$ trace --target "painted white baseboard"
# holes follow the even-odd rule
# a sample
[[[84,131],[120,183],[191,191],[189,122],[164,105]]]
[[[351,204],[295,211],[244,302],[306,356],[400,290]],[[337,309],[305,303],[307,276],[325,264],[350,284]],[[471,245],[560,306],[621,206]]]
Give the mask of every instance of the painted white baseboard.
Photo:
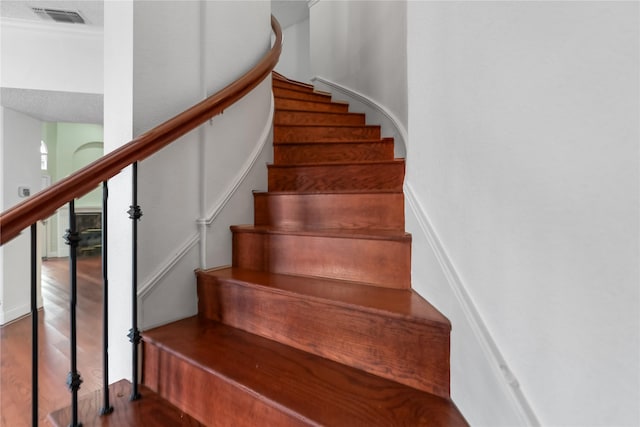
[[[30,312],[30,305],[22,305],[17,307],[11,308],[7,310],[0,310],[0,326],[12,322],[21,318],[29,314]]]
[[[270,109],[267,119],[255,146],[250,154],[242,166],[231,180],[220,196],[209,210],[206,218],[201,218],[196,220],[199,230],[198,232],[191,235],[182,243],[174,254],[161,262],[155,272],[148,277],[139,288],[138,297],[143,299],[153,292],[153,291],[195,245],[206,238],[202,233],[206,233],[206,226],[210,226],[232,197],[245,179],[255,164],[266,143],[270,138],[274,112],[274,100],[272,95],[271,100]]]
[[[162,280],[184,257],[199,241],[199,235],[195,233],[183,242],[183,243],[171,256],[159,264],[159,268],[147,279],[144,282],[140,287],[138,291],[138,298],[143,299],[150,294],[153,290]]]
[[[506,395],[510,397],[514,411],[520,417],[523,426],[540,426],[538,419],[520,387],[517,379],[509,367],[492,337],[483,319],[472,300],[452,262],[432,226],[426,210],[416,195],[410,183],[405,182],[404,187],[405,200],[418,222],[421,230],[426,238],[447,281],[464,315],[481,347],[483,352],[500,384],[505,388]]]
[[[245,179],[257,160],[271,134],[275,106],[273,95],[271,95],[270,109],[267,120],[259,137],[257,143],[238,172],[210,209],[206,218],[202,218],[195,221],[199,224],[203,223],[207,225],[212,224],[215,219],[223,209]]]
[[[371,98],[357,91],[339,84],[323,77],[315,76],[311,80],[316,88],[320,90],[325,90],[333,95],[333,99],[343,100],[348,102],[350,106],[350,111],[367,113],[367,123],[372,122],[381,126],[382,134],[387,137],[393,137],[395,144],[395,153],[396,157],[406,157],[407,130],[394,113]]]

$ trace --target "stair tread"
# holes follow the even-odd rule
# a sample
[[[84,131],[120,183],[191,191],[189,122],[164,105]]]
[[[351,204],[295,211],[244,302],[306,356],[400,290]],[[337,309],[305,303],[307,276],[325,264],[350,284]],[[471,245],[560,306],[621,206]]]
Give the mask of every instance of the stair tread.
[[[143,385],[139,385],[139,392],[143,398],[133,401],[129,399],[131,392],[131,383],[125,379],[109,385],[109,392],[110,402],[114,409],[111,414],[100,416],[99,412],[103,406],[103,394],[101,390],[79,398],[78,405],[78,418],[84,427],[137,427],[141,426],[156,427],[205,427],[200,422],[177,408],[154,392]],[[67,407],[56,411],[49,415],[49,420],[53,426],[65,427],[70,424],[71,416],[71,408]]]
[[[305,110],[285,108],[278,108],[277,111],[283,113],[287,113],[298,114],[303,113],[307,114],[328,115],[339,115],[356,116],[360,116],[364,117],[365,115],[364,113],[352,112],[331,112],[312,110]],[[286,126],[284,125],[277,125],[280,126]]]
[[[229,228],[234,232],[246,232],[266,234],[280,234],[325,237],[350,238],[357,239],[384,240],[391,240],[404,241],[411,240],[411,234],[402,231],[383,229],[304,229],[294,228],[276,227],[264,225],[233,225]]]
[[[363,144],[386,143],[392,143],[394,142],[393,138],[384,137],[386,138],[374,139],[364,139],[342,140],[330,140],[322,141],[324,140],[310,141],[274,141],[273,145],[303,145],[326,144]]]
[[[340,364],[213,321],[197,317],[192,317],[168,325],[144,332],[143,339],[148,342],[254,395],[260,396],[260,400],[280,408],[304,423],[324,425],[418,425],[461,426],[467,425],[455,406],[450,400],[435,396]]]
[[[290,79],[274,71],[271,75],[275,78],[274,79],[280,82],[288,84],[295,86],[314,89],[314,86],[311,84],[302,82],[295,80]]]
[[[297,99],[310,100],[318,100],[321,102],[332,102],[331,93],[319,92],[314,90],[302,89],[295,87],[273,87],[272,93],[276,96],[281,97],[285,97]]]
[[[281,108],[285,108],[293,110],[308,111],[346,112],[349,112],[349,104],[340,102],[317,102],[292,98],[287,98],[276,96],[274,96],[275,102],[275,108],[277,112]]]
[[[246,286],[258,286],[268,288],[272,291],[308,297],[330,302],[336,305],[344,306],[362,311],[377,312],[390,316],[450,329],[450,322],[434,307],[411,289],[394,289],[374,286],[356,282],[323,278],[272,273],[245,269],[234,267],[225,267],[198,271],[198,274],[207,275]]]
[[[349,105],[349,103],[345,101],[339,100],[333,100],[330,98],[325,99],[327,100],[320,100],[318,99],[314,100],[302,99],[294,98],[284,95],[274,94],[274,98],[279,99],[285,99],[304,102],[307,103],[329,103],[345,105]]]
[[[273,71],[272,76],[273,77],[272,84],[275,87],[283,87],[280,85],[286,85],[290,87],[294,87],[302,89],[307,89],[316,90],[315,86],[311,84],[291,79],[284,76]]]
[[[314,94],[331,97],[333,95],[329,92],[318,90],[313,87],[301,86],[297,84],[289,82],[282,82],[286,84],[282,85],[274,86],[274,89],[282,89],[294,91],[301,93],[308,94]]]
[[[378,125],[364,125],[342,124],[330,124],[332,125],[324,124],[277,124],[276,127],[283,128],[356,128],[358,129],[360,128],[377,129],[381,127]],[[358,114],[356,113],[348,113],[351,114]]]
[[[268,163],[266,167],[270,168],[303,168],[316,167],[339,166],[358,165],[356,166],[371,165],[375,165],[396,164],[403,163],[406,161],[403,159],[396,158],[392,160],[373,160],[351,161],[342,161],[322,162],[299,164],[278,164]]]
[[[338,195],[361,194],[403,194],[403,191],[398,191],[382,189],[365,189],[361,190],[335,190],[309,191],[269,191],[253,190],[254,194],[274,196],[294,195],[307,196],[320,196],[324,194],[329,195]]]

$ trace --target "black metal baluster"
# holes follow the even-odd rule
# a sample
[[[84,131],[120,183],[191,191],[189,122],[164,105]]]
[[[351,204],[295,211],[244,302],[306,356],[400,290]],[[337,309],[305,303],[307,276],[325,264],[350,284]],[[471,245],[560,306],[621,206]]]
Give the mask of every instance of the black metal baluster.
[[[142,212],[137,203],[137,162],[132,164],[133,168],[132,173],[132,204],[128,212],[130,220],[132,219],[132,308],[132,327],[129,332],[128,336],[132,345],[132,392],[129,400],[136,400],[141,397],[138,391],[138,348],[141,338],[137,324],[138,320],[137,307],[137,222],[142,216]]]
[[[66,242],[70,247],[70,252],[69,256],[70,262],[70,277],[71,281],[70,308],[70,370],[67,380],[67,384],[72,394],[72,417],[70,427],[76,427],[82,426],[78,421],[78,391],[82,382],[80,374],[77,370],[77,337],[76,330],[77,326],[76,321],[77,289],[77,249],[79,241],[79,234],[76,227],[76,218],[74,201],[69,201],[69,228],[65,237]]]
[[[108,245],[108,209],[107,205],[108,199],[108,184],[105,180],[102,187],[103,191],[102,218],[102,264],[103,286],[103,406],[100,411],[100,415],[106,415],[113,412],[113,408],[110,404],[109,397],[109,387],[108,389],[109,375],[108,348],[108,274],[107,270],[108,264],[108,257],[107,253]]]
[[[30,298],[32,326],[32,426],[37,427],[38,425],[38,375],[38,355],[39,351],[38,340],[38,323],[37,300],[37,223],[31,224],[31,294]]]

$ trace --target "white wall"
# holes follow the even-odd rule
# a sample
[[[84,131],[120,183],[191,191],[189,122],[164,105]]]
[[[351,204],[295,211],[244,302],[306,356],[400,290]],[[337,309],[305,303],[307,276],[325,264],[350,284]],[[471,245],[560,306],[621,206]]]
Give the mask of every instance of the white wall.
[[[192,3],[164,2],[164,16],[150,14],[146,3],[136,6],[134,73],[134,130],[138,133],[181,111],[203,98],[203,93],[211,94],[227,85],[250,69],[269,48],[270,32],[269,18],[270,4],[263,2],[216,2]],[[144,282],[175,257],[176,249],[188,245],[196,231],[196,220],[208,211],[228,185],[255,145],[267,119],[270,94],[268,83],[239,104],[230,108],[201,129],[184,136],[179,143],[165,149],[140,165],[141,180],[140,184],[141,204],[145,215],[140,224],[142,236],[140,271]],[[200,266],[197,249],[185,249],[184,257],[175,268],[184,272],[180,281],[170,275],[156,284],[155,297],[144,303],[144,325],[155,325],[196,313],[196,303],[193,270]],[[227,240],[215,242],[216,247],[227,248],[230,255],[230,234],[227,223],[223,225]],[[239,211],[236,220],[251,221],[243,211]],[[206,256],[207,267],[220,264]],[[243,35],[229,38],[230,33]],[[184,46],[195,46],[186,50]]]
[[[281,56],[275,70],[286,77],[295,80],[303,82],[310,83],[313,76],[311,72],[310,57],[310,20],[306,19],[283,29],[283,48]]]
[[[227,85],[254,66],[270,46],[270,2],[105,2],[105,151],[109,151],[137,136]],[[268,118],[270,93],[268,81],[244,100],[200,128],[182,137],[179,141],[139,163],[139,204],[144,212],[139,227],[139,274],[141,327],[146,328],[195,314],[196,305],[194,269],[201,267],[201,258],[209,268],[224,263],[231,252],[230,223],[213,222],[201,236],[196,221],[205,217],[228,188],[249,154],[253,151]],[[113,330],[128,331],[128,288],[130,281],[129,221],[123,214],[130,203],[130,176],[128,172],[110,182],[110,218],[117,213],[122,217],[110,219],[110,233],[118,237],[117,242],[110,243],[110,264],[114,277],[123,282],[113,291],[127,308],[124,314],[113,308]],[[114,338],[118,355],[112,357],[117,366],[111,374],[114,380],[129,374],[128,349],[124,339]],[[219,235],[225,240],[208,241],[228,255],[207,254],[207,245],[197,246],[199,240]],[[251,212],[242,205],[230,214],[234,221],[251,222]],[[252,197],[248,189],[244,198]]]
[[[352,90],[364,94],[383,105],[395,114],[403,125],[407,125],[407,105],[406,2],[394,1],[319,1],[310,8],[310,25],[311,67],[312,74],[340,84]]]
[[[409,135],[407,180],[478,312],[542,426],[635,426],[639,424],[639,316],[638,225],[639,57],[638,2],[408,2]],[[455,335],[468,329],[451,301],[451,291],[439,285],[424,286],[426,294],[453,319],[452,374],[454,397],[473,425],[510,425],[509,407],[502,414],[491,393],[482,393],[483,371],[455,370],[475,363],[470,356],[485,357],[468,336],[461,343]],[[415,259],[423,248],[414,252],[414,278],[434,276]]]
[[[139,135],[189,107],[201,98],[200,73],[201,11],[199,2],[134,2],[133,100],[134,136]],[[139,276],[141,285],[149,275],[168,262],[184,241],[195,233],[195,220],[198,216],[199,201],[198,160],[199,153],[198,132],[183,136],[179,141],[139,164],[139,203],[144,215],[139,223]],[[192,272],[197,266],[197,250],[191,250],[178,266],[178,276],[170,275],[164,279],[166,288],[159,289],[163,294],[149,300],[153,306],[142,301],[142,325],[149,325],[148,318],[153,317],[155,325],[196,313],[195,285]]]
[[[452,397],[472,425],[638,425],[639,389],[638,192],[638,4],[629,2],[319,2],[310,9],[312,72],[376,100],[408,125],[407,168],[407,230],[413,233],[413,286],[452,319]]]
[[[131,347],[126,336],[131,326],[130,308],[131,302],[131,221],[126,213],[131,203],[131,172],[129,167],[109,181],[108,218],[108,233],[118,238],[108,238],[108,271],[110,300],[118,303],[109,303],[109,351],[110,375],[109,382],[131,377]],[[104,3],[104,149],[105,155],[133,139],[133,2],[133,0]]]
[[[2,184],[0,201],[4,202],[1,207],[3,211],[23,200],[19,195],[18,186],[25,186],[31,189],[32,194],[40,189],[40,141],[42,122],[18,112],[4,107],[0,107],[0,114],[2,118],[2,131],[0,135],[0,144],[2,148],[1,165]],[[30,309],[30,286],[31,280],[30,271],[30,232],[27,228],[23,233],[1,248],[0,271],[0,324],[4,324],[28,313]]]
[[[103,93],[103,35],[99,28],[85,27],[80,28],[72,25],[53,25],[35,21],[15,20],[3,18],[1,22],[2,39],[1,53],[0,86],[4,87],[67,92]]]

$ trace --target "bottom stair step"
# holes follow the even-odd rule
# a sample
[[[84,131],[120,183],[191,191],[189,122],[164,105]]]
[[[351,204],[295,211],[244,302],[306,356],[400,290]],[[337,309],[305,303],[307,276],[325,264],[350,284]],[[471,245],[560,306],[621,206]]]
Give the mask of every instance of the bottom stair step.
[[[292,426],[315,425],[338,426],[467,426],[466,422],[451,401],[398,383],[375,376],[237,329],[200,317],[193,317],[144,332],[144,383],[178,407],[208,426]]]
[[[103,394],[101,390],[79,399],[78,406],[78,421],[85,427],[205,427],[204,425],[175,407],[144,386],[138,387],[142,398],[133,402],[129,400],[131,393],[131,383],[125,380],[121,380],[109,386],[109,394],[110,402],[114,409],[111,414],[100,416],[99,412],[103,407]],[[66,427],[70,425],[71,417],[71,408],[67,407],[54,412],[49,415],[49,422],[55,427]]]

